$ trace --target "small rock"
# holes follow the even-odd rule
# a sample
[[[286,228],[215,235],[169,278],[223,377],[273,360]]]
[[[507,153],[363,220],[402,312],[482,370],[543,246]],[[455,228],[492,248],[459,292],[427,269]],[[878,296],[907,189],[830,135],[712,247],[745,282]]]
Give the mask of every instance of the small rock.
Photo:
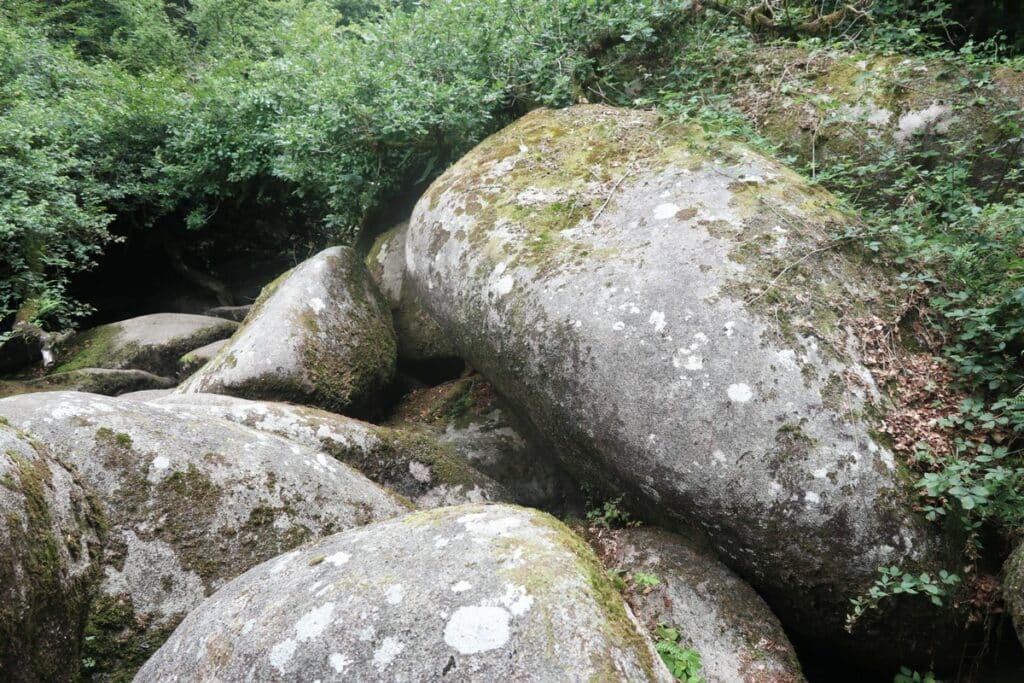
[[[179,360],[178,373],[178,377],[186,377],[192,374],[204,366],[207,362],[211,361],[228,342],[228,340],[219,340],[184,354]]]

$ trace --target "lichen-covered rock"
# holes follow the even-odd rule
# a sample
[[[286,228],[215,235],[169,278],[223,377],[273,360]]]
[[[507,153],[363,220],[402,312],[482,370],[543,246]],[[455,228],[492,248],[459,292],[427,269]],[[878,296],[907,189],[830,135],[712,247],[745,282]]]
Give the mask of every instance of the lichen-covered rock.
[[[86,368],[131,369],[144,370],[160,376],[174,376],[178,360],[183,354],[217,340],[229,337],[237,327],[237,323],[218,318],[188,314],[160,313],[142,316],[97,327],[80,333],[71,338],[58,353],[57,373]]]
[[[399,358],[416,361],[423,360],[459,357],[457,352],[447,336],[424,308],[415,289],[405,282],[405,238],[409,223],[403,222],[380,235],[374,243],[366,259],[368,270],[390,306],[397,339],[397,352]]]
[[[734,105],[746,113],[760,132],[802,163],[823,168],[840,158],[869,165],[894,152],[908,154],[925,152],[947,158],[959,154],[958,149],[989,151],[979,155],[974,180],[993,184],[1004,175],[1009,163],[1015,163],[1012,136],[1005,134],[1005,122],[1024,105],[1024,73],[1011,67],[986,65],[983,79],[971,73],[971,68],[933,58],[857,54],[834,50],[765,46],[748,53],[754,67],[727,85]]]
[[[320,252],[267,286],[242,326],[220,353],[179,388],[182,393],[218,393],[253,399],[282,400],[313,405],[335,412],[362,413],[372,412],[381,393],[395,372],[396,344],[388,308],[353,249],[336,247]]]
[[[1012,619],[1019,640],[1024,646],[1024,544],[1020,544],[1006,562],[1003,569],[1004,585],[1003,600]]]
[[[778,620],[753,589],[718,561],[709,549],[675,534],[650,527],[599,532],[592,541],[606,567],[629,579],[629,601],[639,621],[653,633],[663,624],[680,631],[680,646],[696,650],[701,655],[701,674],[708,683],[798,683],[805,680],[794,651]]]
[[[178,377],[187,377],[201,368],[208,362],[214,359],[219,352],[228,343],[228,339],[216,341],[193,350],[185,354],[179,359],[178,368]]]
[[[99,580],[104,524],[99,507],[71,471],[51,455],[45,446],[32,440],[0,420],[0,538],[0,681],[62,681],[75,679],[80,663],[80,643],[92,593]]]
[[[173,388],[177,383],[175,379],[156,375],[142,370],[97,368],[83,368],[45,376],[37,379],[8,382],[0,382],[0,397],[25,393],[49,391],[76,391],[114,396],[132,392]]]
[[[509,408],[486,379],[477,374],[432,387],[414,390],[405,396],[392,415],[389,423],[399,427],[413,427],[432,430],[439,442],[447,445],[465,461],[509,490],[512,501],[525,506],[561,512],[581,510],[579,484],[562,469],[548,449],[541,447],[536,439],[523,432],[523,426],[517,423]]]
[[[187,617],[174,634],[140,672],[137,681],[222,680],[421,681],[672,681],[598,564],[591,550],[552,516],[516,507],[468,505],[421,512],[334,536],[260,565],[226,586]]]
[[[164,407],[172,406],[179,416],[217,417],[272,433],[313,449],[322,450],[355,468],[374,481],[407,498],[418,507],[428,508],[469,502],[510,501],[512,496],[501,484],[476,470],[433,435],[415,429],[382,427],[317,409],[280,403],[254,401],[213,394],[172,394],[158,398],[156,403]]]
[[[912,511],[894,454],[873,436],[886,400],[858,356],[860,345],[850,327],[867,310],[885,313],[894,300],[884,296],[885,277],[830,237],[854,229],[855,220],[839,211],[831,195],[739,143],[703,138],[699,129],[668,123],[652,113],[580,105],[561,111],[537,110],[481,144],[437,180],[414,210],[407,239],[407,274],[460,351],[537,430],[578,477],[610,490],[626,492],[652,518],[677,529],[697,524],[710,535],[722,560],[757,588],[787,626],[873,656],[918,661],[953,631],[950,613],[927,613],[926,601],[905,600],[853,639],[842,628],[850,599],[873,583],[880,565],[902,565],[934,572],[953,564],[936,529]]]
[[[408,509],[363,476],[321,452],[217,418],[175,414],[174,408],[72,392],[24,395],[0,400],[0,414],[73,466],[98,497],[109,526],[103,561],[104,578],[90,615],[83,657],[95,663],[86,674],[128,676],[155,650],[183,616],[220,585],[253,566],[307,540],[391,516]]]

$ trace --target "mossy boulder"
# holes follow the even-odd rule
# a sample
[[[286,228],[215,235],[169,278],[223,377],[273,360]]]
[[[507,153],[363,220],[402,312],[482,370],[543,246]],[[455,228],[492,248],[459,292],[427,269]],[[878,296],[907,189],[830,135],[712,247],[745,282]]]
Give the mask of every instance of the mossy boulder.
[[[1006,608],[1012,619],[1019,640],[1024,646],[1024,544],[1020,544],[1005,563],[1003,570],[1004,586],[1003,598]]]
[[[404,222],[383,233],[376,239],[365,261],[371,275],[389,304],[393,318],[397,341],[398,358],[415,361],[458,357],[458,353],[444,332],[423,306],[415,290],[405,282],[405,237],[409,223]]]
[[[158,681],[176,677],[192,680],[307,680],[410,681],[443,680],[516,681],[672,681],[589,548],[554,518],[539,512],[510,506],[467,505],[421,512],[338,535],[260,565],[228,585],[190,614],[159,652],[141,670],[137,681]]]
[[[177,369],[178,360],[183,354],[217,340],[229,337],[237,327],[237,323],[219,318],[187,314],[169,313],[157,313],[138,317],[93,328],[75,335],[58,350],[56,373],[89,368],[130,369],[143,370],[161,376],[173,376]]]
[[[253,399],[291,401],[342,413],[363,414],[375,412],[382,392],[394,375],[396,360],[396,343],[389,310],[357,254],[348,247],[334,247],[316,254],[266,287],[242,326],[218,355],[178,388],[181,393],[217,393]]]
[[[822,169],[837,161],[872,164],[888,156],[932,155],[949,161],[967,152],[978,153],[972,181],[983,186],[997,187],[1010,164],[1016,163],[1017,152],[1007,128],[1024,104],[1024,72],[1007,66],[968,66],[931,57],[851,53],[844,51],[770,46],[750,51],[751,68],[726,85],[734,105],[745,113],[765,137],[805,165]],[[922,156],[918,160],[932,164]]]
[[[213,394],[173,394],[157,398],[156,403],[173,407],[180,414],[194,414],[201,418],[217,417],[275,434],[307,447],[323,451],[356,469],[372,480],[407,499],[417,507],[429,508],[469,502],[508,501],[513,497],[503,486],[474,468],[432,433],[412,427],[395,428],[375,425],[317,409],[280,403],[254,401]]]
[[[843,629],[850,600],[872,585],[882,564],[933,572],[955,566],[955,554],[936,526],[916,515],[895,454],[872,437],[890,402],[860,357],[854,324],[867,313],[893,317],[899,295],[887,289],[889,277],[835,236],[858,228],[832,196],[781,165],[736,142],[707,138],[700,129],[665,121],[655,113],[578,105],[561,111],[537,110],[482,143],[437,180],[415,207],[407,237],[408,277],[468,362],[485,375],[578,478],[612,492],[668,528],[698,527],[707,533],[723,561],[757,589],[788,627],[878,660],[925,661],[958,633],[951,612],[929,611],[925,601],[899,600],[870,628],[852,637]]]
[[[201,368],[208,362],[214,359],[220,351],[228,342],[228,340],[219,340],[190,351],[179,358],[178,369],[178,377],[186,377],[192,374]]]
[[[400,402],[387,423],[398,428],[431,431],[439,442],[448,446],[463,460],[508,489],[512,501],[518,504],[562,513],[582,509],[578,482],[566,473],[540,439],[528,433],[490,383],[481,376],[475,374],[435,386],[411,390]]]
[[[794,650],[776,617],[753,589],[717,560],[712,550],[698,542],[654,527],[597,531],[592,541],[607,569],[622,578],[627,587],[628,601],[641,624],[655,635],[660,624],[679,630],[679,646],[699,651],[702,664],[701,675],[708,681],[727,681],[741,683],[801,683],[805,680]]]
[[[100,501],[109,528],[103,558],[103,580],[88,621],[83,658],[91,663],[84,675],[125,681],[143,663],[186,613],[225,582],[261,562],[310,539],[402,513],[408,508],[358,473],[317,450],[220,419],[134,401],[70,392],[26,395],[0,400],[0,414],[73,466]]]
[[[240,305],[236,306],[221,306],[212,308],[205,311],[203,315],[222,318],[236,322],[242,322],[251,310],[253,305]]]
[[[82,368],[80,369],[57,373],[36,379],[6,382],[0,382],[0,397],[26,393],[50,391],[77,391],[112,396],[117,396],[131,392],[168,389],[173,388],[177,383],[175,379],[156,375],[142,370],[97,368]]]
[[[74,474],[44,446],[4,423],[0,423],[0,511],[3,517],[0,527],[0,679],[7,681],[73,681],[78,671],[81,654],[80,645],[91,598],[99,581],[104,523],[100,509]]]

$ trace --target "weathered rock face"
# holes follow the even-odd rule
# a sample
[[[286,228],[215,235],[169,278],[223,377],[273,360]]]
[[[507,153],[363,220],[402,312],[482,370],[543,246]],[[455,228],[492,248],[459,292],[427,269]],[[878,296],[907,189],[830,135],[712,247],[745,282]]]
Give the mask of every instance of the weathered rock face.
[[[515,507],[469,505],[423,512],[341,534],[260,565],[228,585],[188,616],[172,637],[140,672],[137,681],[192,680],[253,680],[391,681],[398,680],[515,681],[672,680],[641,634],[589,548],[551,516]]]
[[[752,52],[751,63],[755,65],[731,92],[733,103],[747,114],[761,133],[805,164],[823,168],[836,158],[871,163],[896,150],[908,154],[923,151],[949,158],[961,147],[970,151],[991,150],[979,157],[975,181],[993,183],[1005,173],[1007,161],[998,159],[997,149],[1013,163],[1016,155],[1004,130],[1004,121],[1024,104],[1024,74],[1009,67],[989,67],[985,85],[965,67],[937,60],[896,55],[864,55],[831,50],[767,47]]]
[[[1012,619],[1019,640],[1024,645],[1024,544],[1017,547],[1005,564],[1003,569],[1004,581],[1004,591],[1003,596],[1005,605]]]
[[[407,284],[405,276],[405,241],[408,223],[404,222],[378,236],[366,259],[368,270],[390,306],[397,339],[398,358],[416,361],[421,360],[458,357],[458,353],[447,336],[424,308],[414,288]]]
[[[701,675],[710,683],[797,683],[805,680],[794,651],[778,620],[754,590],[712,556],[708,549],[680,536],[653,527],[601,532],[593,541],[599,556],[608,568],[628,577],[631,582],[629,601],[639,621],[653,633],[661,623],[676,629],[681,633],[679,644],[700,652],[702,665]]]
[[[352,466],[374,481],[407,498],[418,507],[435,507],[469,502],[508,501],[512,496],[501,484],[476,470],[433,435],[410,429],[381,427],[317,409],[270,402],[260,402],[210,394],[173,394],[158,398],[157,404],[173,407],[180,416],[195,415],[201,418],[217,417],[275,434],[312,449],[321,450]]]
[[[187,377],[204,366],[208,362],[214,359],[219,352],[228,343],[228,339],[216,341],[193,350],[180,357],[178,364],[178,377]]]
[[[395,338],[388,310],[357,255],[350,248],[334,247],[317,254],[266,287],[241,328],[217,356],[178,389],[183,393],[217,393],[255,399],[284,400],[318,406],[336,412],[368,413],[395,371]]]
[[[178,313],[158,313],[130,319],[97,327],[75,335],[59,353],[56,373],[85,368],[132,369],[144,370],[160,376],[173,376],[176,372],[178,359],[187,352],[217,340],[229,337],[237,327],[236,323],[219,318]]]
[[[34,380],[0,382],[0,397],[26,393],[49,391],[78,391],[113,396],[132,392],[173,388],[177,384],[173,378],[159,376],[142,370],[96,368],[83,368],[45,376]]]
[[[536,111],[484,142],[441,177],[415,208],[406,243],[408,273],[424,300],[467,359],[544,435],[577,476],[617,491],[629,491],[649,516],[671,527],[697,524],[707,532],[723,560],[757,587],[787,625],[852,648],[855,644],[842,628],[850,598],[868,588],[881,564],[906,564],[935,572],[946,562],[932,526],[911,513],[893,454],[873,438],[873,420],[883,402],[868,370],[857,361],[858,341],[848,327],[869,304],[875,312],[890,304],[878,294],[885,278],[840,249],[828,236],[854,226],[828,193],[810,186],[796,174],[734,142],[701,139],[699,131],[665,123],[652,114],[585,105],[556,112]],[[908,601],[869,634],[859,633],[855,642],[876,657],[893,654],[907,663],[937,642],[929,631],[946,626],[943,616],[917,614]]]
[[[540,447],[537,440],[522,433],[522,426],[516,423],[511,412],[487,381],[478,374],[409,393],[398,406],[391,418],[391,424],[398,426],[413,426],[432,431],[440,442],[449,446],[465,461],[484,474],[503,484],[517,504],[553,511],[582,514],[582,502],[578,483],[563,470],[550,450]]]
[[[57,681],[74,679],[80,664],[80,641],[93,591],[98,582],[104,524],[98,505],[91,499],[73,474],[42,446],[0,421],[0,509],[5,523],[0,524],[0,679],[7,681]]]
[[[96,661],[87,674],[130,675],[156,648],[185,614],[223,583],[259,563],[312,538],[399,514],[407,509],[363,476],[324,454],[277,437],[214,418],[202,418],[192,413],[176,414],[174,408],[78,393],[46,393],[13,397],[0,401],[0,414],[74,466],[102,504],[109,527],[103,562],[104,578],[90,616],[83,657]]]

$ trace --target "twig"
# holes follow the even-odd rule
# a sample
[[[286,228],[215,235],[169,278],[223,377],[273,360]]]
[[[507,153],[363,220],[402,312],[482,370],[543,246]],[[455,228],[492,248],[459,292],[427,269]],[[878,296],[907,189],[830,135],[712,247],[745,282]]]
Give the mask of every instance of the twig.
[[[610,202],[615,193],[628,176],[632,174],[632,169],[628,169],[612,188],[605,201],[600,208],[591,221],[592,224],[598,220]]]
[[[787,266],[774,277],[762,291],[755,296],[749,299],[744,302],[748,305],[752,304],[763,296],[774,287],[777,282],[790,270],[795,267],[808,258],[816,254],[833,248],[839,244],[839,239],[825,246],[813,250],[807,253],[792,263]]]

